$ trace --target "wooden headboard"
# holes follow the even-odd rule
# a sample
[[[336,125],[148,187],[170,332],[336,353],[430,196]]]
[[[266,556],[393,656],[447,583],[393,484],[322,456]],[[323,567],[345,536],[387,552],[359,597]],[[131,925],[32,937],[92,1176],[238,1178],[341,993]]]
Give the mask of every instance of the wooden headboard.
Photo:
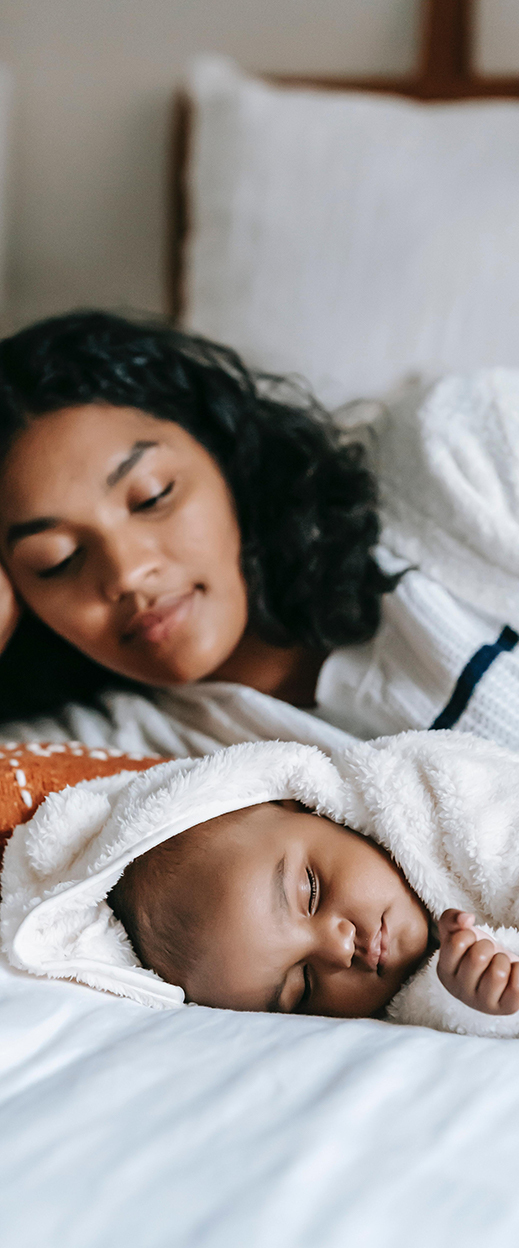
[[[364,91],[398,95],[426,102],[470,99],[519,98],[519,77],[478,75],[473,68],[473,36],[475,13],[475,0],[423,0],[421,46],[417,71],[407,76],[366,78],[318,77],[272,74],[264,76],[267,80],[282,86],[351,91]],[[176,97],[175,107],[172,173],[171,222],[167,289],[169,310],[175,319],[180,319],[184,308],[185,243],[189,227],[188,170],[191,105],[188,97],[182,93]]]

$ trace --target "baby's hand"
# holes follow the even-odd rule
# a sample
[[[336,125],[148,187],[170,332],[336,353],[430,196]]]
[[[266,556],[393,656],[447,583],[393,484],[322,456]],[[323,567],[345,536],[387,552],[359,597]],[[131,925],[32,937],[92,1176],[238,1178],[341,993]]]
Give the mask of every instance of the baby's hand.
[[[509,1015],[519,1010],[519,961],[501,949],[491,940],[474,928],[474,916],[451,909],[444,912],[440,919],[438,926],[441,945],[437,970],[440,981],[451,994],[468,1006],[485,1013],[497,1015]]]

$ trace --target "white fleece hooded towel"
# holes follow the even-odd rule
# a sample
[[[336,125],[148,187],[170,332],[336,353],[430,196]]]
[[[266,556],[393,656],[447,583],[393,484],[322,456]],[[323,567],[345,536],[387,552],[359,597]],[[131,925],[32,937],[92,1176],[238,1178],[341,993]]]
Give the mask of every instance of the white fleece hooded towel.
[[[128,773],[87,782],[48,797],[29,823],[19,826],[6,847],[0,913],[2,946],[12,964],[38,975],[72,978],[162,1009],[183,1004],[183,991],[140,966],[121,925],[104,899],[130,861],[162,841],[218,814],[272,800],[296,798],[311,810],[372,837],[389,851],[435,920],[450,906],[475,912],[476,921],[515,953],[519,953],[519,756],[468,734],[449,732],[410,732],[369,743],[359,742],[329,759],[313,746],[275,742],[240,744],[202,759],[163,763],[139,775]],[[519,1035],[519,1013],[501,1019],[479,1013],[453,999],[436,978],[436,954],[399,993],[388,1010],[393,1020],[483,1035]]]

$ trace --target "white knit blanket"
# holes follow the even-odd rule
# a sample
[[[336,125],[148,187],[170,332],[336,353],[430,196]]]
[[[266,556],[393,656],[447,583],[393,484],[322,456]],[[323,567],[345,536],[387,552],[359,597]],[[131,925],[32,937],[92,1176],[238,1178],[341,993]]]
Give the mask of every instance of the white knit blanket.
[[[474,608],[519,630],[519,369],[494,368],[463,376],[450,376],[432,386],[411,385],[388,406],[377,430],[377,472],[380,478],[383,524],[383,544]]]
[[[477,921],[515,952],[519,951],[519,762],[515,754],[466,734],[413,732],[371,743],[358,742],[328,759],[317,748],[293,743],[272,742],[236,745],[204,759],[162,763],[148,772],[90,781],[49,797],[30,822],[17,828],[6,849],[0,917],[3,948],[12,964],[38,975],[71,978],[162,1008],[181,1005],[182,990],[139,966],[122,928],[104,899],[130,860],[169,837],[218,814],[257,803],[293,797],[319,813],[372,837],[389,851],[436,920],[448,906],[473,911]],[[433,957],[400,992],[389,1009],[394,1020],[483,1035],[519,1035],[519,1014],[498,1020],[459,1004],[438,981]]]

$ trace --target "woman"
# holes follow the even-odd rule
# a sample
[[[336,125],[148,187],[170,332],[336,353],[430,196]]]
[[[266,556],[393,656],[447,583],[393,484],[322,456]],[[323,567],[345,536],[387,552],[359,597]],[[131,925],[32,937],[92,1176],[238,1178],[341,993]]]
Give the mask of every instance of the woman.
[[[2,342],[0,349],[0,469],[2,586],[0,687],[3,719],[50,710],[67,700],[84,700],[115,679],[162,687],[212,677],[242,683],[301,705],[311,705],[322,659],[337,645],[363,641],[377,631],[381,594],[395,582],[380,570],[371,552],[378,535],[374,484],[358,445],[342,446],[336,429],[307,395],[283,396],[283,383],[253,380],[233,353],[160,326],[141,325],[101,313],[85,313],[46,321]]]
[[[359,443],[347,443],[313,400],[272,379],[252,377],[232,352],[160,326],[141,325],[101,313],[78,313],[39,324],[3,342],[0,348],[0,551],[3,564],[2,629],[5,647],[0,666],[2,720],[53,710],[66,701],[91,701],[107,686],[193,689],[202,681],[234,682],[298,706],[311,707],[330,722],[364,737],[411,727],[465,727],[519,746],[519,667],[514,649],[519,625],[519,545],[515,430],[516,374],[486,374],[470,383],[447,381],[425,396],[413,394],[385,412],[376,433],[384,519],[383,544],[373,553],[379,534],[374,481]]]

